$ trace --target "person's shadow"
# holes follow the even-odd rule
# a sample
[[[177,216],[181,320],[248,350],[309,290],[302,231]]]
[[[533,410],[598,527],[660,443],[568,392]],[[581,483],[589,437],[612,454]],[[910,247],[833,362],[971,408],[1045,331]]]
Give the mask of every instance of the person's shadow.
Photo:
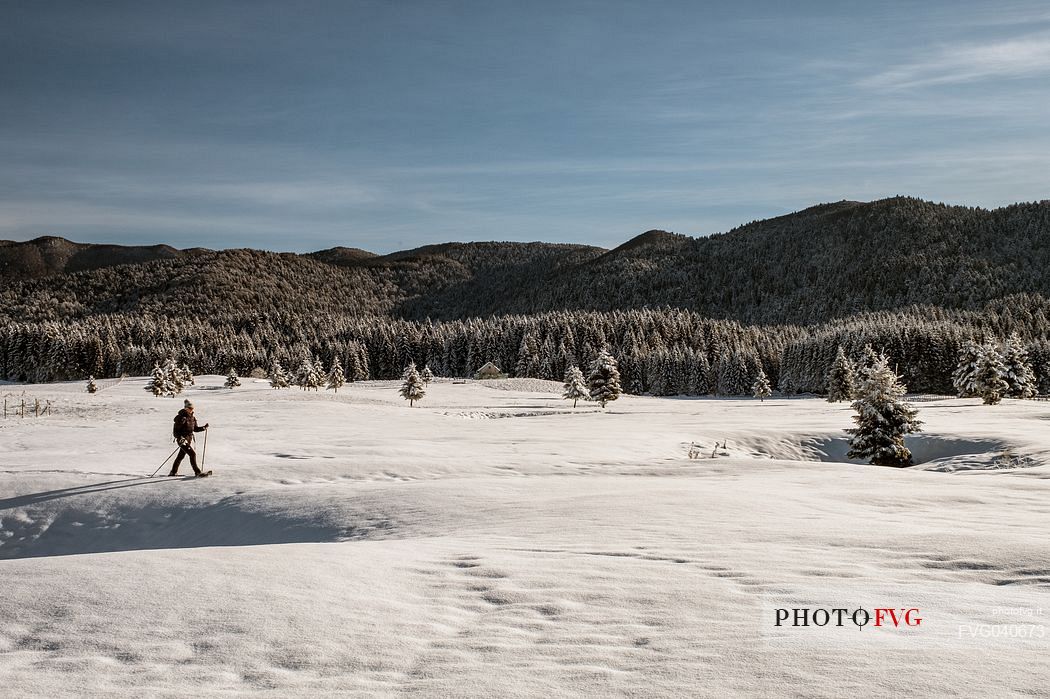
[[[28,506],[62,498],[95,493],[125,488],[160,484],[174,479],[170,477],[138,477],[122,479],[29,494],[2,499],[0,499],[0,511],[15,508]],[[187,476],[177,477],[178,480],[184,480],[195,476]]]

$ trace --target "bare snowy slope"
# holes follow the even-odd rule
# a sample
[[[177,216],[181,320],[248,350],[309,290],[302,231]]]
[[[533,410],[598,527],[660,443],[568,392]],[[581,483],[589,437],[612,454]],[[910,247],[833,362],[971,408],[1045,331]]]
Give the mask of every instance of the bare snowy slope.
[[[915,447],[934,469],[894,470],[839,462],[849,408],[813,400],[685,400],[624,397],[602,412],[590,404],[574,410],[542,383],[433,383],[421,406],[409,409],[388,381],[349,385],[337,395],[273,390],[260,381],[229,392],[211,375],[188,390],[203,421],[211,422],[206,463],[217,475],[206,480],[146,478],[170,451],[167,435],[179,401],[152,398],[134,379],[90,397],[76,384],[17,387],[55,402],[53,417],[0,422],[0,685],[7,696],[244,694],[270,689],[282,695],[340,693],[443,696],[689,695],[1034,695],[1050,671],[1047,637],[1007,635],[997,629],[1023,625],[1045,629],[1050,602],[1050,478],[1047,404],[1015,401],[990,409],[964,399],[920,403],[927,430]],[[923,624],[904,628],[777,628],[771,613],[784,606],[919,607]],[[691,442],[716,458],[687,459]]]

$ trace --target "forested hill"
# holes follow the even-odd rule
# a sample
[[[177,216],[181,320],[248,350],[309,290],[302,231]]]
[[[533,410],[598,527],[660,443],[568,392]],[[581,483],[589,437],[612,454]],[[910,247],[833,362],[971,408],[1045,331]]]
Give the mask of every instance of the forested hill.
[[[352,248],[335,248],[306,255],[245,250],[216,251],[81,245],[53,238],[22,243],[0,242],[0,316],[35,320],[137,310],[190,314],[225,311],[262,313],[319,312],[443,319],[571,309],[602,310],[668,306],[689,309],[708,317],[765,323],[816,323],[861,312],[901,308],[916,304],[969,310],[1015,293],[1050,295],[1050,202],[1019,204],[995,210],[940,205],[910,198],[894,198],[869,203],[845,202],[821,205],[781,217],[750,223],[723,234],[698,239],[654,230],[609,251],[587,246],[537,243],[451,243],[380,256]]]
[[[199,249],[179,250],[167,245],[141,246],[131,246],[76,243],[56,236],[44,236],[25,242],[0,240],[0,279],[15,280],[39,278],[59,274],[90,270],[124,264],[147,262],[153,260],[192,257],[205,251]]]
[[[1014,293],[1034,292],[1050,296],[1050,202],[1020,204],[992,211],[935,204],[911,198],[895,198],[869,203],[845,202],[823,205],[785,216],[747,224],[724,234],[701,238],[649,233],[537,289],[526,305],[538,308],[566,307],[607,310],[659,303],[695,310],[707,316],[754,322],[814,323],[859,312],[900,308],[916,303],[954,308],[976,308],[984,302]]]

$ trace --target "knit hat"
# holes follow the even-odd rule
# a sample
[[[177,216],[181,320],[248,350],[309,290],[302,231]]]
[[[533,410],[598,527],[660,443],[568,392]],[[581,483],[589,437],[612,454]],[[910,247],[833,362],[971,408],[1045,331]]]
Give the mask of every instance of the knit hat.
[[[184,402],[184,408],[192,408],[193,404],[189,399],[185,399]]]

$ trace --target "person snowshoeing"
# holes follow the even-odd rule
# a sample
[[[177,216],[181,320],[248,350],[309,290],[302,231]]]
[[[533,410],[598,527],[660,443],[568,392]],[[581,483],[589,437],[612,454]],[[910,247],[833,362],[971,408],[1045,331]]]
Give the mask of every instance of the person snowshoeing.
[[[187,399],[184,403],[184,407],[174,419],[173,435],[179,447],[179,453],[174,462],[169,476],[176,476],[180,465],[185,456],[189,456],[190,463],[195,475],[199,477],[203,475],[197,464],[195,450],[193,449],[194,433],[205,431],[208,427],[207,422],[202,426],[198,426],[194,411],[193,403]]]

